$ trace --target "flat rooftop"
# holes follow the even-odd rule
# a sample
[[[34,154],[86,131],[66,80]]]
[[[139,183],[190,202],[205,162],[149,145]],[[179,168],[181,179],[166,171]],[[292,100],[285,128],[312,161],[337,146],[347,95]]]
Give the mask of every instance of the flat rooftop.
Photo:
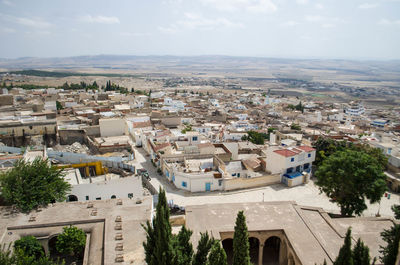
[[[122,254],[125,261],[119,264],[131,264],[146,265],[144,251],[142,244],[145,239],[145,230],[140,226],[150,219],[152,208],[152,196],[142,198],[141,204],[136,204],[136,200],[122,199],[122,205],[116,205],[119,200],[114,199],[99,201],[92,201],[92,208],[88,208],[88,202],[68,202],[51,204],[40,211],[33,211],[29,214],[16,213],[12,213],[10,207],[0,207],[0,245],[6,244],[7,245],[25,235],[33,235],[41,237],[47,237],[61,232],[63,226],[71,224],[75,225],[90,233],[89,260],[88,264],[115,264],[115,259],[117,254]],[[122,230],[115,229],[117,216],[121,217]],[[115,248],[117,243],[123,243],[123,250],[118,252]],[[123,240],[115,240],[116,233],[122,233]],[[35,221],[29,221],[31,217],[35,217]]]
[[[246,217],[247,226],[249,231],[260,231],[283,230],[291,244],[296,254],[304,265],[322,264],[325,258],[329,265],[336,257],[344,241],[344,237],[348,227],[353,227],[353,245],[359,237],[369,246],[371,257],[379,257],[378,246],[384,244],[379,234],[385,229],[387,229],[393,224],[393,220],[386,218],[348,218],[332,219],[323,209],[319,208],[300,206],[293,202],[289,201],[279,202],[240,203],[232,204],[214,204],[190,206],[186,206],[186,226],[193,231],[192,242],[196,245],[200,237],[200,232],[208,231],[215,239],[221,239],[221,233],[229,232],[233,232],[236,218],[238,211],[243,210]]]

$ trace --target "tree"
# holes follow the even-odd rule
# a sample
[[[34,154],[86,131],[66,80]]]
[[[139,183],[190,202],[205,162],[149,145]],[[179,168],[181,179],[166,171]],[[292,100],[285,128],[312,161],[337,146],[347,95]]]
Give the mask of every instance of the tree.
[[[372,147],[366,144],[361,144],[363,145],[351,145],[351,148],[356,151],[363,152],[364,152],[375,158],[384,170],[387,169],[388,162],[388,158],[384,155],[382,150],[381,149]]]
[[[301,126],[298,124],[292,124],[291,127],[292,130],[301,130]]]
[[[337,141],[330,138],[319,137],[317,141],[313,145],[316,150],[316,159],[314,165],[320,166],[324,160],[332,154],[338,151],[343,151],[347,149],[350,149],[361,152],[364,152],[376,158],[383,168],[387,168],[388,159],[383,153],[381,149],[377,148],[373,148],[366,144],[354,144],[349,141]]]
[[[83,230],[71,225],[71,226],[67,227],[63,227],[63,233],[62,233],[57,237],[56,246],[57,251],[61,253],[66,255],[77,256],[81,256],[85,247],[86,241],[86,234]]]
[[[37,158],[32,162],[28,162],[22,159],[17,161],[12,169],[0,174],[0,191],[6,202],[13,204],[25,213],[40,206],[45,206],[50,203],[57,201],[64,201],[68,190],[70,190],[70,186],[63,178],[63,170],[50,165],[47,159]]]
[[[392,205],[392,206],[391,208],[394,213],[394,215],[396,219],[400,219],[400,205]]]
[[[353,256],[351,246],[351,229],[349,228],[347,232],[344,240],[344,244],[339,251],[339,254],[333,264],[336,265],[352,265],[354,264],[353,260]]]
[[[352,145],[352,143],[347,141],[336,141],[330,138],[319,137],[317,141],[313,145],[316,150],[316,159],[314,164],[318,167],[320,166],[325,159],[334,153],[338,151],[342,151],[346,149],[348,147]]]
[[[371,261],[369,253],[369,248],[362,242],[360,238],[359,238],[356,244],[353,249],[353,261],[354,265],[370,265],[370,261]]]
[[[227,256],[224,249],[221,246],[221,244],[219,240],[214,240],[214,242],[212,244],[207,263],[207,265],[227,265]]]
[[[248,232],[245,217],[243,211],[239,211],[237,215],[237,217],[234,230],[233,245],[233,265],[250,265],[249,243],[248,236]]]
[[[262,145],[264,144],[265,139],[269,138],[268,137],[268,135],[264,133],[259,133],[255,131],[248,131],[247,134],[247,136],[243,136],[242,139],[243,140],[247,140],[255,144]]]
[[[193,247],[190,241],[190,238],[192,234],[192,230],[186,229],[185,225],[183,225],[179,233],[173,240],[173,247],[175,252],[174,255],[174,260],[173,264],[178,265],[184,265],[191,264],[193,255]]]
[[[56,101],[56,106],[57,110],[62,110],[63,108],[62,104],[58,101]]]
[[[146,225],[142,225],[146,233],[146,240],[143,244],[145,251],[145,259],[148,265],[156,265],[160,264],[167,265],[173,264],[173,250],[171,242],[172,238],[171,226],[169,222],[169,210],[166,198],[165,191],[160,188],[157,206],[156,209],[156,215],[152,222],[147,221]]]
[[[210,238],[207,232],[205,233],[201,233],[201,235],[200,239],[198,243],[197,250],[195,256],[194,256],[192,265],[202,265],[206,264],[207,260],[207,256],[212,246],[213,241],[212,238]]]
[[[315,174],[317,178],[316,184],[319,186],[320,191],[325,193],[332,201],[337,203],[340,207],[342,216],[350,216],[353,214],[360,215],[367,207],[364,200],[367,199],[372,203],[379,202],[386,189],[386,178],[383,172],[383,168],[375,158],[364,152],[358,152],[353,150],[347,149],[348,150],[335,152],[323,161],[322,165],[318,169]]]
[[[384,265],[395,265],[399,247],[400,235],[400,225],[398,224],[394,224],[391,228],[382,232],[381,235],[383,239],[387,244],[386,246],[380,246],[380,250],[379,252],[383,255],[380,257],[381,263],[382,261]]]
[[[62,87],[64,90],[68,90],[70,88],[68,83],[66,81],[62,86]]]
[[[0,264],[3,265],[28,265],[26,264],[33,265],[63,265],[66,263],[63,261],[52,261],[49,256],[43,256],[39,258],[37,258],[33,256],[29,256],[24,253],[22,249],[14,250],[12,253],[10,248],[11,244],[10,244],[7,249],[4,244],[0,249]]]
[[[44,254],[42,247],[36,237],[32,236],[25,236],[14,242],[14,250],[17,251],[21,251],[27,256],[33,257],[38,259],[39,258],[45,255]]]

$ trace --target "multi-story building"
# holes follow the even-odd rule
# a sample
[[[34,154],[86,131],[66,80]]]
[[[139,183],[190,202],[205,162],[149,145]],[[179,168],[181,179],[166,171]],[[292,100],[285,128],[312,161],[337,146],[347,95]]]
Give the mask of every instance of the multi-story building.
[[[267,156],[266,169],[273,174],[280,174],[282,178],[282,182],[287,184],[290,179],[294,183],[291,185],[296,185],[300,184],[304,182],[303,176],[303,172],[311,173],[312,163],[315,159],[316,151],[315,149],[309,146],[283,147],[278,147],[274,146],[267,149]]]

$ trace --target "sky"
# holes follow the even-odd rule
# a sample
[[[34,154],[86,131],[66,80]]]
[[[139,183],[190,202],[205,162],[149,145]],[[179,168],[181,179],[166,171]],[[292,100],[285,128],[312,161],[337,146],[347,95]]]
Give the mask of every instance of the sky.
[[[372,59],[385,60],[400,59],[400,0],[112,0],[0,0],[0,58],[37,57],[59,57],[106,54],[125,55],[218,55],[293,58]]]

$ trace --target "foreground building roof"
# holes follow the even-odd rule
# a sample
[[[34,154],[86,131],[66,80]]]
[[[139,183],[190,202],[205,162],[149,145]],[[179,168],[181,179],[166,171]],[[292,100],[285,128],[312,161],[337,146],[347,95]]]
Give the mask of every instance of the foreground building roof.
[[[208,231],[215,239],[220,239],[225,247],[225,242],[233,237],[234,228],[237,212],[243,210],[245,215],[250,237],[256,238],[261,246],[267,245],[267,240],[273,237],[277,237],[281,243],[281,251],[280,264],[301,264],[306,265],[322,264],[325,258],[329,265],[335,260],[340,248],[343,244],[345,235],[348,227],[352,227],[353,245],[359,237],[364,241],[369,248],[371,257],[379,257],[379,246],[384,244],[380,234],[383,230],[392,227],[393,219],[383,218],[331,218],[323,209],[298,205],[294,202],[286,201],[284,202],[268,202],[233,204],[221,204],[190,206],[186,206],[186,224],[193,232],[193,241],[195,245],[200,238],[200,232]],[[264,264],[261,257],[261,263],[255,260],[255,264]],[[295,263],[284,263],[290,260]]]
[[[47,253],[51,239],[61,233],[64,226],[74,225],[84,230],[87,235],[87,241],[84,259],[88,262],[85,264],[114,264],[119,260],[118,264],[136,264],[145,265],[144,256],[144,252],[142,244],[145,239],[145,232],[141,225],[151,218],[152,206],[152,197],[147,197],[139,201],[128,199],[114,199],[98,201],[82,202],[56,203],[38,211],[33,211],[29,214],[15,213],[11,211],[10,207],[0,207],[0,245],[11,243],[23,236],[32,235],[38,238]]]

